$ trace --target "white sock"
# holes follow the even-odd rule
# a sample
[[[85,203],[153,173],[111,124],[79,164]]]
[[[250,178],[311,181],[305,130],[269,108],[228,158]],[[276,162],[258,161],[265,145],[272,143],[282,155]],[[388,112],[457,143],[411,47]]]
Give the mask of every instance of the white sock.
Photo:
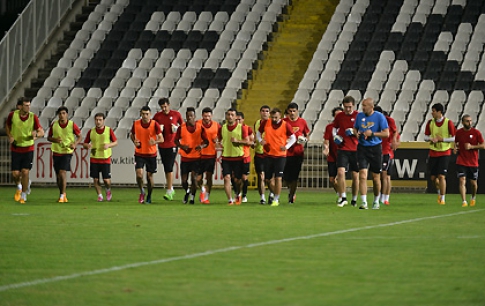
[[[361,200],[364,204],[365,203],[367,202],[367,198],[366,195],[361,195]]]

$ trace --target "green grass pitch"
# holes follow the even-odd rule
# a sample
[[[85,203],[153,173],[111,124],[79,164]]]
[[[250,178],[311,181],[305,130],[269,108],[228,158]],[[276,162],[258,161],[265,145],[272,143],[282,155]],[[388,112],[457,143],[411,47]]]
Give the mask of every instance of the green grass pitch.
[[[162,200],[164,189],[155,188],[152,205],[137,204],[138,192],[135,188],[113,188],[113,201],[97,203],[94,188],[67,188],[69,203],[57,204],[58,193],[56,188],[34,188],[25,206],[13,201],[14,187],[1,187],[0,214],[0,305],[485,305],[485,199],[479,194],[476,207],[463,209],[458,195],[447,195],[447,205],[439,206],[433,194],[392,194],[390,206],[375,210],[361,210],[351,207],[338,208],[335,204],[335,195],[329,191],[299,191],[295,205],[287,205],[285,190],[279,207],[260,206],[256,190],[249,191],[249,202],[238,206],[228,206],[222,190],[213,191],[210,205],[182,205],[182,191],[178,188],[175,201],[169,202]]]

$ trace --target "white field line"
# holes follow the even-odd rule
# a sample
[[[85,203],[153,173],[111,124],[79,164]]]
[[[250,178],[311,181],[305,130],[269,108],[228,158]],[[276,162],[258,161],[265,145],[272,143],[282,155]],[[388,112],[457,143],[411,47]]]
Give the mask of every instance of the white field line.
[[[0,292],[21,288],[50,283],[78,278],[82,277],[102,274],[134,268],[159,264],[195,258],[233,251],[248,248],[252,248],[288,242],[300,240],[310,239],[366,230],[392,226],[429,220],[479,212],[484,211],[485,209],[479,209],[475,210],[470,210],[456,213],[417,218],[394,222],[360,227],[321,233],[312,235],[287,238],[256,243],[239,246],[235,246],[186,255],[167,258],[151,261],[134,263],[125,265],[96,270],[49,278],[40,279],[19,283],[11,284],[0,286]]]

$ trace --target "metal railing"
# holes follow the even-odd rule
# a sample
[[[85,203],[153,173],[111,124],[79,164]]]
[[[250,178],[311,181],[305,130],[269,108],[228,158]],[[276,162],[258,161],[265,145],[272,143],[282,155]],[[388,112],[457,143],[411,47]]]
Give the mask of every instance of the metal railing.
[[[32,0],[19,16],[13,25],[0,42],[0,104],[4,102],[8,97],[10,92],[18,82],[22,80],[22,76],[31,63],[35,61],[39,49],[48,42],[48,38],[59,25],[62,18],[77,0]]]

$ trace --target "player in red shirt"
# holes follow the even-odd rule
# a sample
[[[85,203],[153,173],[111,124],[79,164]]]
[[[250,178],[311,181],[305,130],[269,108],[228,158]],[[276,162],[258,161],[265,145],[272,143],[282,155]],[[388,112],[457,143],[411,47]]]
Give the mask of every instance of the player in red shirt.
[[[478,149],[485,149],[485,144],[484,139],[480,131],[472,127],[472,117],[466,114],[462,116],[462,123],[463,127],[457,130],[455,138],[454,154],[458,153],[456,161],[457,176],[459,179],[459,189],[462,199],[462,207],[467,207],[468,205],[466,198],[466,179],[470,183],[471,189],[471,197],[470,206],[476,206],[476,201],[478,170],[479,163],[478,160]]]
[[[288,149],[286,156],[286,161],[284,170],[283,179],[286,183],[289,189],[288,201],[291,205],[295,201],[299,175],[300,174],[304,156],[304,145],[307,141],[307,137],[310,132],[307,122],[303,118],[299,117],[298,104],[294,103],[290,103],[288,106],[286,111],[287,115],[283,120],[289,123],[296,138],[297,142]]]
[[[359,188],[359,169],[357,159],[357,149],[358,139],[353,133],[353,129],[358,112],[354,110],[355,104],[355,99],[351,96],[345,96],[342,103],[344,111],[336,115],[334,119],[334,125],[333,136],[338,149],[337,154],[337,183],[339,195],[340,197],[338,205],[339,207],[343,207],[348,204],[346,193],[346,187],[345,174],[347,170],[351,170],[352,186],[352,198],[351,205],[356,206]]]
[[[436,189],[438,193],[437,203],[441,205],[445,205],[446,185],[446,175],[448,170],[448,166],[451,154],[451,146],[454,141],[456,130],[453,122],[444,116],[444,107],[441,103],[432,104],[432,111],[431,113],[433,118],[428,121],[426,127],[424,140],[430,143],[429,157],[430,177],[431,181],[435,184]]]
[[[326,126],[323,138],[324,142],[323,147],[323,153],[327,158],[329,181],[330,185],[333,186],[334,190],[339,198],[339,194],[338,187],[336,179],[337,173],[337,167],[336,163],[337,159],[337,146],[334,141],[333,136],[334,123],[333,121]],[[343,111],[343,108],[339,106],[332,109],[332,117],[335,117],[339,113]]]
[[[174,195],[173,184],[173,168],[178,150],[174,140],[178,128],[183,122],[182,116],[179,112],[170,109],[170,103],[168,98],[160,98],[158,103],[162,110],[155,114],[153,118],[161,127],[164,141],[158,145],[159,152],[164,169],[166,181],[166,194],[164,195],[164,199],[172,201]]]
[[[40,124],[39,119],[34,113],[30,112],[30,100],[24,97],[17,100],[16,110],[9,113],[6,123],[6,132],[10,144],[11,156],[11,165],[12,177],[17,188],[14,196],[14,200],[24,204],[27,198],[27,194],[30,194],[30,181],[29,176],[32,165],[34,153],[34,141],[44,136],[44,130]]]
[[[391,176],[394,163],[394,152],[399,145],[397,127],[394,119],[389,116],[387,112],[383,111],[380,106],[375,106],[373,110],[380,112],[385,116],[388,123],[389,129],[389,138],[382,138],[382,161],[381,184],[381,191],[380,202],[385,205],[390,205],[389,201],[391,189]]]

